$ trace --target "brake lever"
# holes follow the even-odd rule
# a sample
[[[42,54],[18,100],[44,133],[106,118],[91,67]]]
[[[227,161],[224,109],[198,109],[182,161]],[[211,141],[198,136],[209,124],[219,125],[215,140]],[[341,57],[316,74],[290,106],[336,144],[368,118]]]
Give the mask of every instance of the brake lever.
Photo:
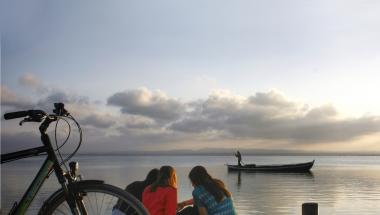
[[[35,122],[35,120],[31,119],[33,118],[28,117],[26,118],[24,118],[21,122],[20,120],[19,124],[21,127],[23,123],[28,122]]]
[[[26,119],[28,118],[26,118],[24,119],[19,122],[19,126],[22,126],[23,123],[28,121]]]
[[[43,120],[41,119],[37,119],[29,117],[25,118],[19,122],[19,124],[21,127],[23,123],[28,122],[40,122]]]

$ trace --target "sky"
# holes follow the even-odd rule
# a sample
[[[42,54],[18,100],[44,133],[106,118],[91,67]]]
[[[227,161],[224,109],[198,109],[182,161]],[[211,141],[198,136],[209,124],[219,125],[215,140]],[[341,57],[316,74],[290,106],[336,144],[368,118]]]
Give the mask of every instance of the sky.
[[[203,1],[163,0],[64,1],[48,0],[17,1],[3,0],[1,6],[1,113],[27,109],[42,109],[51,111],[54,102],[64,102],[67,108],[78,120],[84,131],[83,153],[144,151],[199,150],[219,151],[223,150],[264,151],[279,152],[288,150],[309,153],[380,153],[380,102],[378,98],[380,73],[380,2],[376,0],[309,0],[238,0],[234,1],[216,0]],[[1,150],[7,152],[38,144],[37,125],[18,126],[18,120],[7,121],[1,120]],[[62,124],[62,134],[68,125]]]

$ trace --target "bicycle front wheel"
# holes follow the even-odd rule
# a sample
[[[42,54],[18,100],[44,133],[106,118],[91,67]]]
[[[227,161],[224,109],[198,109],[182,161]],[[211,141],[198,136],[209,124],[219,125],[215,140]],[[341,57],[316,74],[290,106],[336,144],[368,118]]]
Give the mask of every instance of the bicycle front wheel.
[[[106,215],[104,214],[123,215],[131,214],[140,215],[148,215],[148,212],[139,200],[138,200],[133,196],[120,188],[110,185],[93,181],[83,181],[76,184],[76,190],[81,198],[82,208],[80,214],[85,215]],[[68,214],[73,215],[65,197],[63,190],[59,190],[48,199],[44,204],[39,213],[41,215],[52,215],[57,214],[64,215]]]

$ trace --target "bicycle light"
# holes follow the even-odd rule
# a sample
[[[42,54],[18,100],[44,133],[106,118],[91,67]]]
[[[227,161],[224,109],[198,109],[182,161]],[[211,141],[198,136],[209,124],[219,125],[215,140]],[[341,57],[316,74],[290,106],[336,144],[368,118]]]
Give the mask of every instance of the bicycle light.
[[[79,168],[79,163],[75,161],[73,161],[69,163],[70,170],[70,174],[73,176],[77,176],[77,175]]]

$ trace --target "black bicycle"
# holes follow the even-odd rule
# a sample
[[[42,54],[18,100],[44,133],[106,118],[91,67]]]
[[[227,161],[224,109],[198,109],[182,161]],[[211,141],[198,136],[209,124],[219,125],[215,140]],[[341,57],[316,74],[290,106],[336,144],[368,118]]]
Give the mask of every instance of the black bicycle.
[[[6,120],[18,118],[24,118],[20,123],[20,125],[25,122],[41,122],[39,129],[43,146],[1,155],[1,163],[9,162],[28,157],[43,155],[48,155],[40,169],[19,203],[16,202],[9,213],[12,215],[25,213],[44,182],[49,175],[54,171],[58,181],[62,188],[58,190],[54,193],[45,201],[38,214],[42,215],[59,214],[87,215],[110,214],[134,214],[145,215],[149,214],[140,201],[127,192],[120,188],[107,184],[100,180],[81,180],[78,173],[78,162],[70,162],[68,168],[66,163],[73,157],[80,147],[82,140],[82,131],[78,122],[69,113],[64,107],[64,103],[55,103],[53,113],[55,114],[47,114],[41,110],[31,110],[7,113],[3,115]],[[64,120],[70,126],[68,120],[72,120],[78,128],[80,138],[79,143],[74,152],[64,158],[61,153],[60,150],[67,141],[70,135],[70,131],[65,141],[60,146],[57,142],[57,126],[59,120]],[[48,126],[55,121],[55,146],[54,148],[47,133]],[[118,205],[123,205],[123,208],[118,208]]]

